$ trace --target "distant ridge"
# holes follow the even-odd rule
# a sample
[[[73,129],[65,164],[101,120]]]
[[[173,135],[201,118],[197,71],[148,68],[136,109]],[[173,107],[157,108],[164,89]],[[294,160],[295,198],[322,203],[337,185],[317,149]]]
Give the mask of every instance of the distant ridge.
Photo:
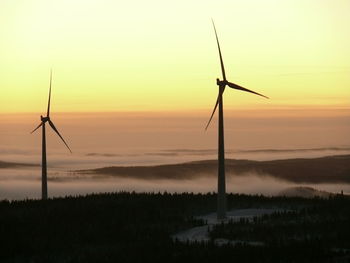
[[[226,159],[226,169],[228,176],[238,175],[253,174],[261,176],[270,176],[291,182],[300,183],[350,183],[350,155],[339,155],[316,158],[303,158],[263,161],[240,160],[230,159]],[[107,176],[131,178],[144,179],[171,179],[182,180],[195,178],[216,176],[217,170],[217,160],[205,160],[203,161],[198,161],[175,164],[151,166],[133,166],[125,167],[117,166],[86,170],[79,170],[74,172],[81,174],[93,174],[97,176]]]
[[[7,168],[24,167],[34,167],[39,166],[38,164],[24,163],[20,163],[10,162],[0,161],[0,168]]]
[[[217,155],[217,149],[188,149],[184,148],[182,149],[167,149],[154,152],[149,152],[138,154],[133,153],[133,154],[108,153],[101,153],[91,152],[86,154],[86,156],[96,156],[111,157],[134,156],[141,156],[145,155],[154,156],[178,156],[182,155],[191,156],[200,156]],[[332,152],[349,151],[350,153],[350,147],[320,147],[318,148],[284,148],[286,149],[280,148],[275,149],[273,148],[260,149],[240,150],[234,150],[226,149],[225,152],[226,154],[245,153],[298,153],[315,152],[319,152],[334,151]]]

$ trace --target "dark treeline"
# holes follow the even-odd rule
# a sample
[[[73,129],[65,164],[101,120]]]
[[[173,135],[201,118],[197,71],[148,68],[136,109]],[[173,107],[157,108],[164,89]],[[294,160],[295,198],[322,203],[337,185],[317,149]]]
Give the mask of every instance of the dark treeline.
[[[44,201],[38,200],[0,201],[0,262],[177,262],[187,260],[207,262],[216,262],[227,258],[239,262],[318,262],[341,256],[347,252],[334,250],[334,248],[349,248],[348,243],[340,241],[335,245],[320,244],[316,242],[271,242],[262,248],[247,244],[216,246],[213,242],[184,244],[171,239],[171,234],[202,224],[195,216],[216,211],[216,195],[212,193],[205,194],[131,193],[121,192],[106,194],[96,194],[78,197],[55,198]],[[267,222],[274,222],[269,229],[271,235],[284,236],[283,230],[277,222],[290,222],[304,214],[305,218],[310,214],[309,226],[313,227],[313,221],[319,211],[323,211],[322,217],[332,218],[335,210],[339,211],[334,218],[333,226],[340,220],[349,220],[349,213],[345,213],[344,205],[349,207],[350,200],[344,197],[336,197],[328,199],[312,199],[237,195],[229,194],[228,199],[228,208],[269,208],[273,207],[293,210],[292,214],[282,213],[256,219],[254,224],[258,225]],[[213,229],[211,235],[230,239],[231,229],[236,223],[232,223],[224,227]],[[257,230],[256,235],[246,235],[242,229],[240,239],[265,241],[262,230]],[[247,222],[240,222],[242,228],[246,227]],[[344,217],[337,216],[344,212]],[[296,220],[296,226],[300,221]]]

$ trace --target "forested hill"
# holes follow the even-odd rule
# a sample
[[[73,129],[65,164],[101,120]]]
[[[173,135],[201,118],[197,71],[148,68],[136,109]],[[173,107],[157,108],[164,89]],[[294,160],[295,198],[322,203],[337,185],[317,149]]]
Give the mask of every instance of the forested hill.
[[[230,159],[226,160],[226,168],[227,176],[251,174],[265,176],[269,176],[297,183],[350,183],[350,155],[343,155],[339,156],[332,156],[308,159],[292,159],[265,161],[240,160]],[[80,170],[75,172],[83,174],[85,173],[108,176],[137,178],[140,179],[188,179],[206,176],[217,176],[217,160],[206,160],[200,161],[177,164],[150,166],[133,166],[125,167],[119,166],[107,167],[90,170]]]
[[[39,166],[38,164],[24,163],[9,162],[1,161],[0,159],[0,168],[8,168],[25,167],[32,167]]]

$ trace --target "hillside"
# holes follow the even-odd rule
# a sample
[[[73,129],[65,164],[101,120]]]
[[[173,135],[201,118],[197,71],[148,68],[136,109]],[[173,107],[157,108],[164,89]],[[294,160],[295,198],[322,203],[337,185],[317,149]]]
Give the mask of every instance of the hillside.
[[[3,168],[10,168],[27,167],[35,167],[40,165],[37,164],[25,163],[21,163],[11,162],[0,161],[0,169]]]
[[[231,159],[226,160],[226,170],[227,176],[250,174],[254,174],[264,176],[271,176],[280,179],[296,183],[350,183],[350,155],[343,155],[339,156],[332,156],[309,159],[292,159],[265,161],[237,160]],[[119,166],[107,167],[89,170],[84,170],[74,171],[80,174],[92,174],[98,176],[103,176],[126,177],[142,179],[176,179],[180,180],[206,176],[216,176],[217,172],[217,160],[207,160],[177,164],[152,166],[133,166],[125,167]]]

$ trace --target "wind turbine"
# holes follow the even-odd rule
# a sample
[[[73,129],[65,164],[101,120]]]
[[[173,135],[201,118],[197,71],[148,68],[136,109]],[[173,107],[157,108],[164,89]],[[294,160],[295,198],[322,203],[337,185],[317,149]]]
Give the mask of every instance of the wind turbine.
[[[47,121],[51,127],[57,134],[61,139],[71,153],[73,152],[71,150],[53,123],[50,118],[50,103],[51,97],[52,75],[52,69],[50,73],[50,78],[49,95],[48,102],[47,115],[48,116],[44,117],[41,115],[41,122],[31,133],[35,132],[35,131],[41,127],[42,127],[42,200],[46,200],[48,198],[47,183],[47,169],[46,150],[46,140],[45,125]]]
[[[218,186],[217,209],[217,218],[221,220],[226,218],[226,194],[225,171],[225,161],[224,138],[224,131],[223,108],[223,94],[226,86],[235,89],[248,92],[267,98],[269,98],[261,94],[245,88],[233,83],[227,81],[225,71],[222,55],[217,33],[213,19],[212,22],[216,38],[217,45],[220,59],[220,62],[223,80],[216,79],[216,83],[219,87],[219,91],[217,99],[213,111],[205,129],[207,129],[211,121],[218,106],[219,106],[219,111],[218,134]]]

